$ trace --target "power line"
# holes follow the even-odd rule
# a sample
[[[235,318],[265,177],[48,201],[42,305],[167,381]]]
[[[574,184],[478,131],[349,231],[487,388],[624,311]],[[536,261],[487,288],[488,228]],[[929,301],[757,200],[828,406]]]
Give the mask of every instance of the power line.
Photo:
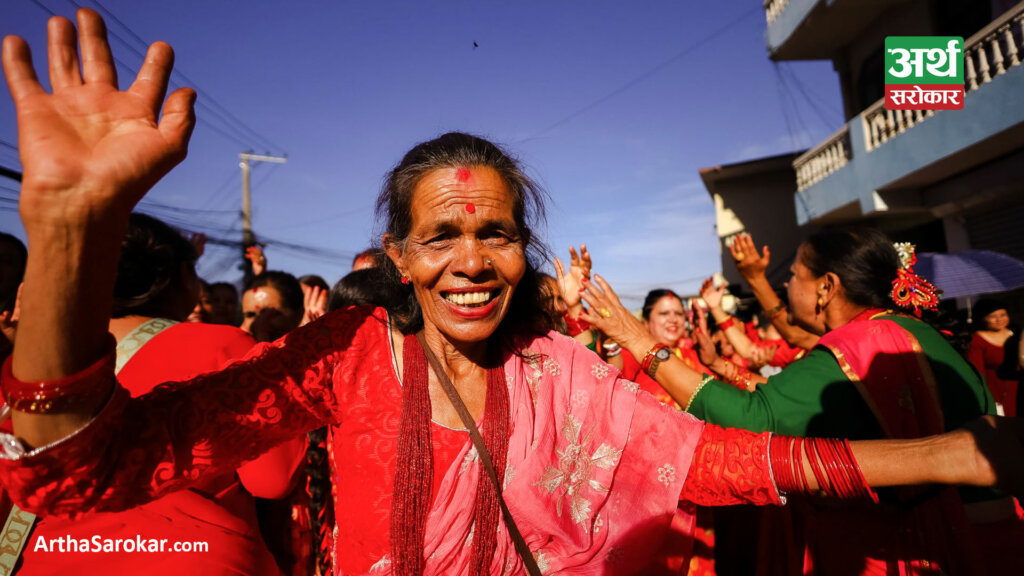
[[[784,88],[782,84],[781,76],[778,70],[778,63],[773,61],[772,64],[775,78],[780,106],[783,117],[790,139],[791,147],[790,151],[794,151],[798,149],[795,138],[792,122],[786,107],[787,96]]]
[[[832,126],[828,119],[826,114],[815,100],[811,98],[798,79],[790,68],[784,66],[780,68],[784,82],[788,72],[789,78],[789,83],[796,88],[821,122],[827,132]]]
[[[212,107],[220,111],[222,115],[236,124],[244,133],[248,133],[250,139],[259,141],[264,145],[276,150],[283,150],[254,130],[223,106],[209,93],[203,90],[203,100],[209,101]],[[141,46],[148,48],[149,43],[144,40],[126,24],[97,0],[88,0],[93,4],[106,16],[120,26]],[[172,71],[172,76],[177,75],[187,85],[192,86],[199,90],[199,84],[186,75],[183,71],[176,69]],[[67,0],[73,4],[78,5],[74,0]]]
[[[763,13],[763,9],[760,5],[740,14],[740,16],[692,43],[679,52],[630,80],[624,84],[548,126],[535,135],[522,139],[520,143],[526,142],[540,137],[598,106],[662,71],[691,52],[709,43],[754,13]]]
[[[203,96],[195,102],[197,109],[208,111],[211,116],[219,120],[225,127],[218,126],[203,115],[197,115],[197,121],[223,137],[245,147],[249,147],[254,139],[262,145],[281,150],[273,143],[252,129],[223,106],[208,92],[204,90],[195,82],[178,69],[173,69],[169,81],[170,87],[175,89],[184,84],[193,87]],[[122,27],[137,42],[135,46],[108,25],[108,34],[119,42],[135,55],[144,60],[148,44],[110,11],[95,0],[91,0],[107,18]],[[116,57],[112,56],[116,65],[133,76],[137,75],[137,69]],[[39,0],[29,0],[34,4],[52,16],[58,15]],[[65,0],[71,5],[77,8],[84,7],[74,0]],[[180,78],[183,82],[175,82],[174,77]]]

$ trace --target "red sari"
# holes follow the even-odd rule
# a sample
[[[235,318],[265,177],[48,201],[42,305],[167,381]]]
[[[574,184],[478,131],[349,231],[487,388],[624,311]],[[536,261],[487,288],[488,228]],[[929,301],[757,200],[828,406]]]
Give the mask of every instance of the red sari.
[[[822,574],[833,574],[859,565],[858,574],[935,574],[938,569],[953,575],[980,573],[974,561],[971,539],[963,504],[955,486],[899,488],[895,490],[899,504],[811,508],[807,507],[805,530],[808,535],[808,559],[817,558],[817,566],[805,565],[805,569]],[[894,439],[915,438],[944,433],[945,425],[935,376],[920,344],[913,334],[893,321],[872,317],[886,313],[880,310],[867,310],[845,325],[824,335],[817,344],[832,352],[844,373],[856,387],[876,418],[885,437]],[[814,536],[828,533],[826,539]]]
[[[995,400],[1006,416],[1016,416],[1018,383],[1015,379],[1006,379],[1001,377],[1000,370],[1002,369],[1007,351],[1005,346],[996,346],[975,331],[970,342],[967,354],[967,359],[983,376],[987,385]]]
[[[73,519],[57,516],[40,517],[23,552],[19,575],[68,573],[76,576],[120,574],[244,574],[275,575],[280,573],[260,536],[256,520],[252,493],[272,498],[280,497],[286,492],[304,454],[304,442],[290,442],[232,471],[206,479],[200,486],[168,494],[145,504],[119,512],[90,514]],[[255,344],[251,336],[234,327],[180,322],[156,334],[130,358],[118,375],[118,380],[134,398],[147,394],[158,384],[169,379],[192,377],[219,368],[249,352]],[[168,543],[207,542],[210,552],[171,553],[55,551],[38,545],[39,539],[93,539],[96,535],[102,539],[167,539]]]
[[[119,387],[93,422],[52,446],[18,455],[5,443],[0,477],[15,499],[33,511],[60,512],[123,509],[216,476],[273,445],[325,424],[331,424],[337,519],[336,574],[390,573],[389,522],[401,402],[387,315],[382,309],[353,309],[331,313],[271,344],[263,344],[225,371],[158,388],[145,397],[132,399]],[[680,497],[705,505],[779,502],[768,462],[769,435],[717,428],[659,403],[573,340],[554,333],[524,340],[505,361],[511,422],[503,495],[539,565],[546,570],[610,574],[634,574],[646,564],[663,539]],[[425,574],[461,574],[468,563],[476,487],[482,480],[475,453],[463,432],[435,428],[432,440],[436,460],[433,507],[426,520],[424,546]],[[491,574],[524,574],[524,567],[500,523]]]

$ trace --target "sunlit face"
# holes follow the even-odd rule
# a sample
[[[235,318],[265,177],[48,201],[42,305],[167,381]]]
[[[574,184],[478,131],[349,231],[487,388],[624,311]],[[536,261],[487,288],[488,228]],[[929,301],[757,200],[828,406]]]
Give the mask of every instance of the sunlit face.
[[[298,325],[299,313],[286,307],[279,292],[271,286],[267,285],[245,291],[242,298],[243,322],[240,328],[251,334],[259,341],[271,341],[279,338]]]
[[[685,327],[685,312],[681,301],[673,296],[667,295],[656,301],[646,322],[649,332],[658,342],[667,346],[674,346],[682,335]]]
[[[788,310],[788,319],[791,324],[795,324],[815,334],[824,334],[826,330],[823,315],[818,313],[817,304],[821,279],[815,276],[802,262],[806,247],[802,244],[798,250],[796,259],[790,269],[792,274],[790,279],[786,284],[789,303]]]
[[[437,168],[424,175],[414,189],[411,206],[412,225],[407,239],[402,245],[385,240],[389,255],[401,273],[409,278],[423,313],[425,328],[435,329],[452,343],[481,342],[493,334],[509,309],[513,293],[526,270],[525,250],[513,216],[511,195],[499,174],[490,167]]]
[[[997,332],[1006,329],[1009,325],[1010,319],[1007,310],[1001,309],[993,312],[983,317],[983,324],[987,330]]]

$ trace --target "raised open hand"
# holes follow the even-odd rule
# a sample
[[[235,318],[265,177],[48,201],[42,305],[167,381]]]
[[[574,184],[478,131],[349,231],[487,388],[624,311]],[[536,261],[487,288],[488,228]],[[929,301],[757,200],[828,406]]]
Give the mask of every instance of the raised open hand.
[[[579,254],[574,247],[570,245],[570,266],[567,273],[562,262],[559,258],[555,258],[554,263],[558,285],[563,299],[570,310],[581,302],[581,294],[586,284],[590,279],[592,264],[590,255],[585,244],[581,244]]]
[[[194,121],[194,91],[183,87],[164,99],[173,62],[173,50],[162,41],[152,44],[134,82],[128,90],[119,92],[114,64],[102,18],[90,9],[78,9],[79,43],[76,47],[76,27],[67,19],[53,16],[48,23],[49,72],[52,94],[45,91],[38,81],[27,44],[20,37],[8,36],[3,41],[2,65],[17,112],[20,156],[24,171],[20,210],[27,229],[36,223],[76,223],[108,217],[125,218],[149,188],[185,157]]]
[[[328,292],[317,286],[309,286],[301,283],[301,287],[304,298],[304,311],[303,316],[300,322],[300,326],[307,324],[321,317],[326,313],[327,305]]]
[[[743,277],[749,282],[754,278],[764,275],[770,263],[770,252],[767,245],[763,247],[763,254],[759,253],[750,235],[745,233],[741,233],[734,237],[733,241],[729,248],[738,270]]]
[[[593,281],[586,283],[585,290],[582,295],[584,300],[590,305],[590,309],[582,315],[583,319],[606,335],[612,340],[619,343],[628,350],[632,348],[632,343],[650,338],[648,330],[639,319],[623,306],[617,295],[608,283],[600,275],[595,275]]]
[[[260,276],[266,269],[267,263],[267,259],[263,251],[261,246],[257,245],[246,247],[244,257],[251,262],[253,276]]]
[[[693,334],[696,349],[698,357],[702,364],[709,367],[713,365],[719,358],[716,348],[708,333],[707,320],[704,312],[695,301],[692,304],[693,314],[696,320],[696,325]]]
[[[714,285],[714,278],[709,276],[702,284],[700,291],[700,296],[710,308],[715,309],[721,308],[722,302],[726,289],[725,283],[717,288]]]

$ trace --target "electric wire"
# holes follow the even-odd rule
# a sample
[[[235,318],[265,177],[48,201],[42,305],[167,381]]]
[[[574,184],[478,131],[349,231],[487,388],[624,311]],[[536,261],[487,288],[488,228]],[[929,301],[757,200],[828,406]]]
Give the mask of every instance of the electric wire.
[[[642,82],[654,76],[695,50],[705,46],[753,14],[763,12],[763,7],[756,6],[738,15],[739,16],[688,45],[679,52],[649,69],[595,100],[558,120],[532,136],[519,141],[520,144],[539,138],[593,109]]]

